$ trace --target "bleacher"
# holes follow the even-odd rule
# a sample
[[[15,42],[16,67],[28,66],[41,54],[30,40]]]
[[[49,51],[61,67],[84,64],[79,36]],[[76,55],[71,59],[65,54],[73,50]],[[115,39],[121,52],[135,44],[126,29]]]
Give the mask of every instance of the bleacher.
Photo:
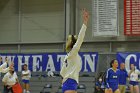
[[[79,83],[80,81],[78,88],[78,93],[94,93],[95,85],[95,73],[89,72],[81,72],[80,74]],[[61,78],[59,75],[56,75],[56,77],[45,77],[46,79],[46,84],[43,88],[41,92],[42,93],[62,93],[61,84],[62,79]]]
[[[48,76],[46,72],[32,72],[32,77],[30,81],[30,92],[33,93],[62,93],[61,85],[62,79],[59,74],[59,72],[55,72],[54,76],[52,77]],[[80,82],[78,86],[78,93],[94,93],[95,85],[95,73],[89,72],[81,72],[80,75],[79,82]],[[0,90],[2,93],[3,87],[1,80],[0,81]],[[20,72],[16,73],[18,74],[19,81],[21,82],[21,74]]]

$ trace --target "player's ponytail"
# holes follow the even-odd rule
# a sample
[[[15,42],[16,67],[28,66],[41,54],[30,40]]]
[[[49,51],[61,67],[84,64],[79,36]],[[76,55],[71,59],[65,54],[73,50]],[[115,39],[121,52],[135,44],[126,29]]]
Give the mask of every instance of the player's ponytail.
[[[72,49],[77,40],[74,36],[73,34],[72,37],[71,48]]]

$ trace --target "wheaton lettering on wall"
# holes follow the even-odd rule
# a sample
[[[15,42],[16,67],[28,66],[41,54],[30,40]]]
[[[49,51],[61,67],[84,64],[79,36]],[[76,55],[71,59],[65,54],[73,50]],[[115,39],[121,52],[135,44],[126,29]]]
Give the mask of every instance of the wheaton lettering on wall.
[[[38,71],[42,72],[40,71],[60,71],[61,67],[62,67],[62,63],[65,57],[66,53],[44,53],[40,54],[0,54],[1,58],[2,56],[3,62],[5,61],[5,57],[8,57],[9,63],[10,65],[10,62],[14,62],[15,64],[15,70],[18,71],[22,71],[22,67],[25,63],[27,64],[29,69],[34,72]],[[95,72],[96,71],[96,67],[98,59],[98,53],[94,52],[81,52],[79,53],[82,61],[82,67],[81,71]]]

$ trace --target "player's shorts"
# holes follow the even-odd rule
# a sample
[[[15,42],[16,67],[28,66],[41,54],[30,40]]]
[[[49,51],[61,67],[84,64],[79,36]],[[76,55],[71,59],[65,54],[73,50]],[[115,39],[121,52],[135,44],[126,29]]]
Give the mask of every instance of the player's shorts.
[[[119,84],[117,84],[111,83],[113,84],[109,84],[109,85],[113,92],[115,92],[118,88],[119,90],[118,85]]]
[[[30,84],[28,83],[31,81],[23,79],[22,82],[26,84]]]
[[[136,81],[130,81],[129,84],[135,86],[140,84]]]
[[[63,84],[62,87],[62,91],[63,93],[68,90],[75,90],[76,92],[77,88],[78,84],[77,84],[76,80],[68,78]]]

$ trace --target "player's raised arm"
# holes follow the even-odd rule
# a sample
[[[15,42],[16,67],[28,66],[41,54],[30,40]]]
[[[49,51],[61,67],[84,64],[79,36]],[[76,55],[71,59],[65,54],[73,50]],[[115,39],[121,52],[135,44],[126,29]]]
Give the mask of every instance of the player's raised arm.
[[[87,24],[89,19],[89,14],[84,8],[82,12],[83,12],[83,16],[82,14],[83,18],[83,24],[80,31],[76,42],[73,46],[71,51],[70,51],[69,55],[73,55],[74,56],[77,52],[78,54],[78,50],[79,51],[81,46],[84,39],[85,33],[87,28]],[[73,38],[73,37],[72,36],[72,38]]]

